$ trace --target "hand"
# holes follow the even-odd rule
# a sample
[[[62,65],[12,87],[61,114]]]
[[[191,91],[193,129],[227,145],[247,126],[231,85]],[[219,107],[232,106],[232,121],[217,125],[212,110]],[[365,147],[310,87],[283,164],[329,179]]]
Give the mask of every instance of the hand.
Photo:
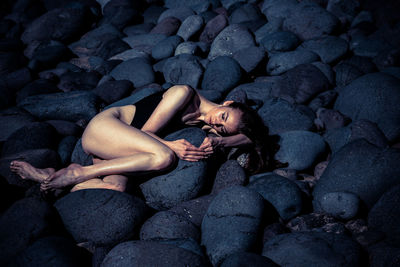
[[[180,159],[190,161],[198,161],[207,157],[206,153],[204,150],[197,147],[191,144],[191,143],[184,139],[178,139],[180,140],[173,141],[169,141],[167,144],[176,154]]]
[[[207,157],[214,153],[217,147],[219,147],[221,144],[221,137],[206,137],[203,141],[199,148],[205,151],[207,156]]]

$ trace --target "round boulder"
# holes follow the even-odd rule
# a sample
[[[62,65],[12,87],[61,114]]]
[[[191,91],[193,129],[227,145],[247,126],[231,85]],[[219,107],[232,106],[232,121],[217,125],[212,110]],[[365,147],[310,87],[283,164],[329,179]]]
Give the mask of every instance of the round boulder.
[[[319,210],[322,199],[326,193],[335,192],[348,192],[357,195],[366,205],[370,209],[385,191],[400,182],[400,171],[398,167],[398,163],[400,159],[400,150],[392,148],[379,148],[363,139],[358,139],[344,146],[333,155],[327,167],[320,178],[317,182],[313,192],[315,210]]]
[[[279,75],[301,64],[311,63],[319,60],[319,56],[313,52],[305,50],[294,50],[296,51],[285,52],[274,54],[271,56],[266,67],[267,73],[271,75]]]
[[[321,209],[328,214],[340,219],[344,219],[347,220],[351,219],[356,216],[359,209],[359,200],[358,196],[352,193],[342,192],[331,192],[324,195],[321,200]]]
[[[366,119],[376,123],[390,141],[392,141],[400,137],[400,106],[397,104],[400,103],[400,80],[390,75],[382,73],[370,73],[372,74],[367,74],[355,80],[345,87],[340,89],[334,108],[338,110],[343,114],[348,116],[353,120]]]
[[[225,259],[221,265],[221,267],[239,267],[243,266],[262,267],[278,267],[278,265],[268,258],[254,253],[246,252],[240,252],[232,254]]]
[[[173,56],[176,48],[182,41],[183,39],[177,35],[173,35],[161,41],[156,45],[152,48],[152,52],[151,54],[152,56],[155,60],[159,60]]]
[[[73,236],[76,242],[91,242],[98,246],[113,245],[129,238],[133,236],[137,227],[142,223],[147,208],[142,200],[128,194],[117,191],[104,189],[90,189],[88,190],[81,190],[73,192],[58,200],[55,204],[57,210],[67,231]]]
[[[190,54],[181,54],[167,59],[163,67],[162,71],[166,82],[173,84],[185,84],[189,85],[194,88],[198,88],[199,83],[203,74],[203,69],[199,61],[199,58]]]
[[[214,198],[209,207],[201,225],[202,233],[202,244],[206,247],[206,252],[210,260],[213,265],[220,265],[227,256],[235,252],[244,252],[251,248],[256,243],[263,213],[264,206],[262,197],[257,192],[241,186],[233,186],[223,190]]]
[[[247,187],[257,192],[274,207],[280,216],[284,220],[288,220],[298,215],[302,210],[302,194],[300,188],[293,182],[286,178],[276,174],[266,173],[266,174],[258,176],[257,179],[250,183]]]
[[[181,37],[185,41],[187,41],[195,34],[201,29],[204,23],[203,17],[199,15],[193,15],[188,17],[182,22],[182,23],[177,33],[177,35]]]
[[[113,78],[117,80],[128,80],[132,82],[135,88],[143,86],[155,82],[155,75],[152,66],[148,60],[144,58],[134,58],[121,63],[114,68],[110,73]]]
[[[318,134],[312,132],[306,131],[290,131],[279,134],[280,138],[279,143],[280,147],[278,151],[275,155],[275,159],[281,162],[286,162],[289,164],[287,168],[291,169],[300,170],[304,170],[312,167],[314,162],[322,155],[325,151],[326,146],[323,138]]]
[[[226,17],[222,14],[216,16],[209,21],[207,23],[204,29],[199,38],[199,41],[207,43],[212,43],[216,36],[227,26],[228,22]]]
[[[280,52],[289,51],[295,49],[299,43],[299,41],[295,34],[291,32],[285,31],[279,31],[271,33],[270,33],[266,35],[261,39],[259,43],[261,44],[268,53],[275,52]]]
[[[208,57],[209,60],[213,60],[219,56],[232,56],[235,52],[247,47],[255,46],[255,41],[252,35],[246,27],[239,24],[230,25],[221,31],[216,37],[212,43]]]
[[[221,165],[217,172],[212,190],[212,194],[216,194],[217,193],[223,189],[234,185],[238,185],[241,186],[245,184],[247,180],[247,176],[244,169],[243,169],[237,161],[238,160],[227,160],[226,162]]]
[[[234,87],[238,84],[241,78],[241,71],[240,66],[235,60],[230,57],[226,56],[221,56],[216,58],[207,65],[202,82],[201,88],[205,90],[212,90],[219,91],[224,94]]]
[[[301,44],[300,48],[306,49],[315,53],[318,54],[322,62],[329,64],[337,61],[347,53],[348,49],[348,45],[347,41],[341,38],[333,36],[325,36],[305,41]]]

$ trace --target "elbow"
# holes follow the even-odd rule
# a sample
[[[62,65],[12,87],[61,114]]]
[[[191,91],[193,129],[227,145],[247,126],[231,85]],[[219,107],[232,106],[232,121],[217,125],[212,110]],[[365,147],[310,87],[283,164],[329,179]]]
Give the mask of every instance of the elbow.
[[[188,85],[178,85],[174,86],[177,93],[184,96],[191,96],[193,94],[194,90]]]

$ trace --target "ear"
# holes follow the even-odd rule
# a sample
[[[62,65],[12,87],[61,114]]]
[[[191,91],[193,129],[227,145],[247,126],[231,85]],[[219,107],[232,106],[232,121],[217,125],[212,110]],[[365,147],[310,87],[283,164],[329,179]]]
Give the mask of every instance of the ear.
[[[223,106],[227,106],[234,102],[233,100],[226,100],[228,101],[224,101]]]

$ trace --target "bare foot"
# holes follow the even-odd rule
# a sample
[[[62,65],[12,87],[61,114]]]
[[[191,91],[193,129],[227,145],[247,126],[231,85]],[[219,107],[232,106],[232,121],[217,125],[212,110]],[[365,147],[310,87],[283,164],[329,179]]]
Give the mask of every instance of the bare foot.
[[[41,169],[33,167],[32,165],[27,162],[23,161],[19,161],[15,160],[10,163],[10,167],[11,171],[17,174],[23,179],[32,180],[40,183],[53,174],[56,171],[52,168],[49,168]]]
[[[80,178],[82,178],[82,166],[78,164],[72,164],[65,168],[60,170],[56,172],[51,175],[46,179],[42,181],[41,186],[41,190],[51,190],[65,187],[70,185],[74,185],[81,182]]]

